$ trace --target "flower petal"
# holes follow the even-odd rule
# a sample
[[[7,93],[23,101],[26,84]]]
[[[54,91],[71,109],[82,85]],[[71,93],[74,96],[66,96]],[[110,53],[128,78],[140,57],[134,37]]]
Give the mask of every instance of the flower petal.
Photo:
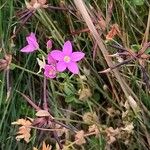
[[[75,62],[80,60],[86,55],[82,52],[73,52],[71,55],[71,61],[74,61]]]
[[[65,62],[61,61],[59,61],[56,65],[57,71],[62,72],[66,69],[67,66]]]
[[[48,64],[55,65],[56,65],[56,61],[51,55],[51,54],[50,52],[47,56],[47,58]]]
[[[35,34],[31,32],[31,34],[30,35],[26,37],[26,39],[29,45],[34,45],[36,48],[37,50],[39,47],[39,43],[38,45],[37,40]]]
[[[63,46],[63,51],[64,55],[70,56],[72,52],[72,45],[70,41],[66,41]]]
[[[63,55],[62,51],[56,50],[52,50],[54,51],[51,51],[50,55],[51,55],[53,59],[60,61],[62,61],[64,56]]]
[[[24,47],[19,51],[23,52],[27,52],[26,53],[32,52],[36,50],[38,50],[33,46],[35,45],[28,45]]]
[[[36,38],[34,33],[31,32],[29,36],[26,37],[26,39],[28,43],[28,44],[32,44],[32,43],[36,42]]]
[[[69,62],[67,65],[67,68],[74,74],[78,74],[79,72],[78,66],[77,63],[73,62]]]

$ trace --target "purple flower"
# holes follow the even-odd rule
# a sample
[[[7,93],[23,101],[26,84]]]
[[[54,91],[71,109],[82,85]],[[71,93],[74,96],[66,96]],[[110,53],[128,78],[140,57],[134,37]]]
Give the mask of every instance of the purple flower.
[[[78,74],[79,72],[78,66],[76,62],[82,59],[85,55],[83,52],[72,52],[72,45],[70,41],[68,41],[64,43],[63,49],[62,51],[58,50],[54,50],[50,53],[53,58],[59,62],[56,65],[57,71],[62,72],[67,68],[74,74]]]
[[[26,38],[28,45],[27,45],[20,50],[22,52],[23,52],[27,53],[32,52],[38,49],[39,49],[39,43],[38,45],[37,40],[34,33],[31,32],[29,36],[26,37]]]
[[[44,68],[44,75],[49,78],[55,78],[56,76],[56,68],[52,65],[50,65],[46,64]]]

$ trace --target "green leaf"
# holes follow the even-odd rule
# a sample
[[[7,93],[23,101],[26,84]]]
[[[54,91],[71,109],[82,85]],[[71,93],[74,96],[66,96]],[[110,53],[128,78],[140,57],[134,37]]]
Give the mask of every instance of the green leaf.
[[[137,52],[141,49],[141,45],[136,44],[132,44],[134,45],[131,45],[131,49],[135,52]]]
[[[10,70],[13,70],[17,67],[13,64],[10,64],[9,68],[10,66]]]
[[[42,60],[43,56],[42,54],[38,54],[37,56],[40,60],[41,58]]]
[[[73,85],[73,84],[66,82],[64,84],[64,91],[66,95],[74,95],[75,93],[75,89]]]
[[[99,101],[101,98],[99,93],[95,92],[93,96],[93,97],[95,101]]]
[[[134,4],[140,6],[144,4],[144,0],[130,0],[133,1]]]
[[[67,96],[65,99],[66,102],[69,103],[77,101],[76,100],[76,99],[72,94],[71,96]]]
[[[146,48],[148,49],[144,52],[147,54],[149,54],[150,52],[150,48]]]
[[[68,78],[68,74],[66,73],[59,73],[57,77],[57,78],[61,78],[65,79]]]

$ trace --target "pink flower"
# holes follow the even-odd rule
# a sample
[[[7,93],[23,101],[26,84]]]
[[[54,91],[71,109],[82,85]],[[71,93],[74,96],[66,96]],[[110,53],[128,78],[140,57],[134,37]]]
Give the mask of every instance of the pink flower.
[[[32,52],[38,49],[39,49],[39,43],[38,45],[37,40],[34,33],[31,32],[29,36],[26,37],[26,38],[28,45],[27,45],[20,50],[22,52],[23,52],[27,53]]]
[[[56,68],[52,65],[48,65],[46,64],[44,68],[44,75],[49,78],[55,78],[56,76]]]
[[[55,59],[53,59],[51,55],[50,56],[50,52],[47,57],[47,60],[48,64],[46,64],[44,68],[45,72],[44,70],[44,75],[49,78],[55,78],[56,76],[56,63],[57,63]]]
[[[52,47],[52,41],[50,40],[48,40],[46,44],[47,45],[47,49],[51,49]]]
[[[72,45],[70,41],[68,41],[64,43],[63,49],[62,51],[58,50],[54,50],[50,53],[53,58],[59,62],[56,65],[57,71],[62,72],[67,68],[74,74],[78,74],[79,72],[78,66],[76,62],[82,59],[85,55],[83,52],[72,52]]]

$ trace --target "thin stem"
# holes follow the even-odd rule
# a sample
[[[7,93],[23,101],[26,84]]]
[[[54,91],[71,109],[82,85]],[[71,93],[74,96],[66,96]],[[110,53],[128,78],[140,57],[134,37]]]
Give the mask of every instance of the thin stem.
[[[15,13],[17,14],[15,15],[20,16],[29,11],[28,9],[23,9],[25,10],[20,10]]]
[[[55,123],[60,125],[66,128],[66,129],[70,129],[69,130],[74,132],[75,134],[75,131],[70,127],[54,119],[54,121]],[[68,119],[67,118],[67,120],[68,120]],[[77,131],[77,130],[76,129],[76,131]]]
[[[45,131],[60,131],[63,130],[58,128],[52,129],[47,129],[38,127],[30,126],[26,126],[26,127],[35,129]]]
[[[48,5],[48,8],[50,9],[57,10],[61,10],[68,11],[70,10],[64,7],[57,7],[50,5]]]
[[[42,110],[41,109],[41,108],[37,106],[34,102],[31,102],[33,101],[24,94],[17,90],[15,91],[22,95],[23,99],[24,97],[26,101],[35,109],[36,109],[36,111]]]
[[[19,27],[16,31],[14,37],[15,37],[20,30],[25,24],[29,18],[33,15],[34,11],[32,11],[28,14],[27,14],[26,18],[22,21],[20,26]]]
[[[24,19],[26,17],[31,13],[34,11],[29,10],[23,14],[19,19],[20,20]]]
[[[57,132],[55,130],[53,133],[54,137],[58,144],[60,149],[63,149],[63,145],[61,144],[60,139],[58,136]],[[55,123],[53,121],[51,126],[53,127],[51,128],[55,128]]]
[[[32,74],[43,78],[43,76],[37,73],[22,67],[17,65],[13,63],[9,64],[13,67],[17,68]]]
[[[148,42],[149,33],[150,27],[150,9],[149,7],[149,11],[148,18],[147,25],[144,36],[142,43]]]
[[[6,75],[7,89],[7,101],[11,93],[11,89],[12,89],[10,85],[10,69],[7,69],[6,71]]]
[[[46,77],[44,77],[43,93],[44,94],[43,101],[44,99],[43,108],[44,110],[48,110],[47,98],[46,94],[47,96],[46,87]]]

